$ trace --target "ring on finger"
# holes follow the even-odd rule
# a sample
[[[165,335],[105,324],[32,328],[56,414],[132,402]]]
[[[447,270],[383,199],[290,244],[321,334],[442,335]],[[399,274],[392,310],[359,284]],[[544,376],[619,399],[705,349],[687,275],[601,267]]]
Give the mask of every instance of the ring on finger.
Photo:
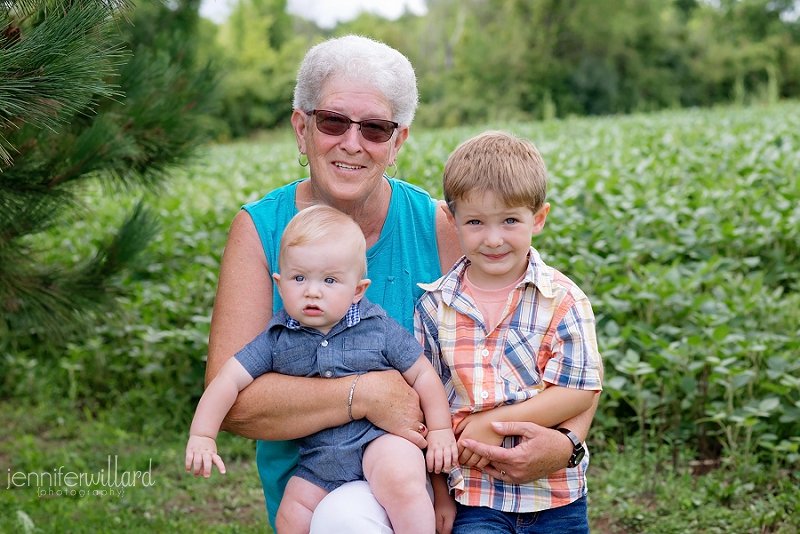
[[[420,423],[418,428],[417,431],[417,432],[421,434],[425,432],[426,428],[424,424],[422,423]]]
[[[501,470],[500,475],[501,478],[504,478],[506,474],[507,473],[503,470]]]

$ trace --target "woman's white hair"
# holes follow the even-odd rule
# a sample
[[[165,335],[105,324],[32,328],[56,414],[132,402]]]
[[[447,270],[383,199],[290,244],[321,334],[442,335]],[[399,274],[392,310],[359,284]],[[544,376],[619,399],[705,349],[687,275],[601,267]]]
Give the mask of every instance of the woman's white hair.
[[[383,43],[361,36],[349,35],[343,37],[330,39],[312,47],[307,53],[299,68],[294,94],[293,107],[307,112],[317,108],[326,84],[330,79],[338,78],[363,84],[377,89],[388,101],[392,110],[392,120],[406,126],[410,125],[413,120],[418,101],[418,95],[415,73],[410,62],[403,54]]]

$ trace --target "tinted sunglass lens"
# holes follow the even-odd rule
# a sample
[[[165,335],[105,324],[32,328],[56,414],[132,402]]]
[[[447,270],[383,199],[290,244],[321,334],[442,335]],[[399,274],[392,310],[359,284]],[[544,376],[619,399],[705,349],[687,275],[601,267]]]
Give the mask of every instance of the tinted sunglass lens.
[[[395,128],[393,124],[387,121],[381,121],[377,120],[369,121],[369,120],[361,123],[361,132],[364,138],[373,142],[385,142],[391,138]]]
[[[338,136],[345,134],[353,123],[357,124],[363,138],[369,141],[381,143],[389,140],[397,127],[396,123],[389,121],[378,119],[369,119],[358,122],[354,121],[343,115],[334,112],[322,110],[316,110],[312,112],[316,117],[316,124],[319,131],[327,135]]]
[[[344,134],[349,128],[350,124],[350,120],[346,117],[336,114],[328,112],[316,112],[317,126],[320,131],[328,135],[338,136]]]

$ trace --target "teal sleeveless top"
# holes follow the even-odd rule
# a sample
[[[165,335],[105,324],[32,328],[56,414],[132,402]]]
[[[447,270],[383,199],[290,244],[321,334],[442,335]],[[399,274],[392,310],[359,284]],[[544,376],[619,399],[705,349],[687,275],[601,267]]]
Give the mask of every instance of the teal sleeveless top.
[[[388,212],[379,240],[367,251],[368,277],[371,281],[365,297],[386,309],[388,314],[413,333],[413,317],[414,305],[423,292],[416,283],[436,281],[442,275],[438,253],[435,218],[436,202],[422,189],[403,181],[387,178],[392,188],[392,195]],[[300,180],[274,190],[258,201],[242,206],[251,216],[259,235],[271,273],[277,271],[280,240],[283,230],[294,215],[298,213],[295,203],[295,191]],[[266,500],[270,523],[274,529],[275,517],[285,487],[297,464],[297,445],[291,441],[266,442],[258,440],[256,452],[257,464]],[[284,306],[273,280],[273,314]]]

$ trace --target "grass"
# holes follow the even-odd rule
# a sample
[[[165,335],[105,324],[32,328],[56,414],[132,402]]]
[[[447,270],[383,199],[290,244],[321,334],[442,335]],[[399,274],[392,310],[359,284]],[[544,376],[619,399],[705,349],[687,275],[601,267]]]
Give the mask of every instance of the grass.
[[[652,453],[642,457],[637,450],[614,451],[606,448],[594,457],[588,473],[589,487],[589,512],[592,529],[596,534],[637,533],[660,534],[704,533],[713,534],[762,534],[766,533],[797,534],[800,517],[800,479],[794,472],[728,467],[708,470],[683,468],[675,470],[667,466]]]
[[[146,436],[121,429],[105,411],[88,418],[67,402],[41,405],[12,400],[0,415],[0,425],[7,430],[0,439],[0,464],[7,468],[0,489],[0,532],[85,533],[120,531],[135,533],[164,532],[271,533],[264,508],[264,500],[254,462],[254,442],[223,433],[218,446],[228,469],[226,476],[213,472],[211,479],[195,478],[182,469],[185,435],[176,432]],[[800,516],[800,481],[794,472],[758,473],[719,468],[699,475],[685,469],[675,472],[653,453],[642,459],[636,446],[630,450],[602,449],[593,455],[589,476],[589,512],[592,531],[598,534],[643,532],[654,534],[702,533],[717,534],[797,533],[797,521]],[[58,470],[95,474],[107,467],[110,455],[112,467],[116,456],[119,477],[125,471],[151,471],[148,485],[122,487],[123,495],[97,495],[93,493],[109,489],[98,485],[81,488],[89,491],[85,496],[37,496],[37,488],[8,481],[13,474]]]
[[[36,405],[25,402],[10,402],[3,409],[0,422],[5,431],[0,439],[0,464],[5,467],[0,498],[0,533],[27,532],[86,533],[121,531],[134,533],[167,532],[259,533],[270,532],[265,511],[264,499],[254,461],[255,449],[254,442],[228,434],[222,434],[218,442],[228,470],[225,476],[215,471],[210,479],[195,478],[183,470],[185,435],[177,433],[143,435],[120,428],[108,412],[101,412],[88,418],[68,403]],[[50,478],[41,476],[42,472],[51,473],[63,466],[62,475],[71,472],[99,476],[101,470],[107,472],[109,462],[113,470],[116,462],[116,480],[123,484],[125,472],[149,472],[149,476],[136,478],[134,485],[88,485],[73,479],[71,488],[63,477],[61,485],[50,486]],[[12,480],[16,473],[24,473]]]

